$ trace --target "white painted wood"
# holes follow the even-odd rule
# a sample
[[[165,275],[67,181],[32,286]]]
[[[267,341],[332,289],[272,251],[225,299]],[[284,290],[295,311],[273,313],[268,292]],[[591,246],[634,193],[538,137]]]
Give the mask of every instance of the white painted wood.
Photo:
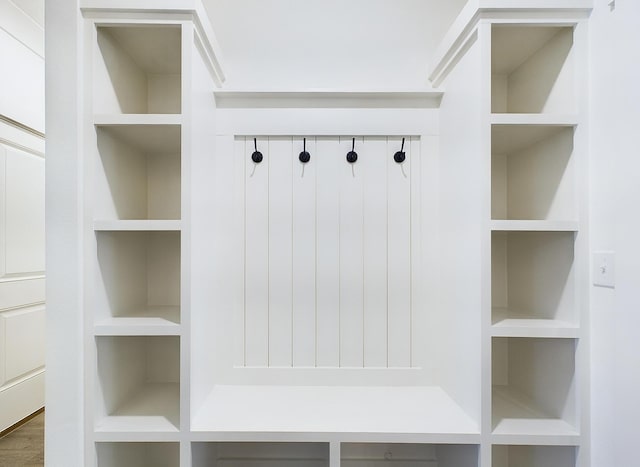
[[[423,265],[426,270],[432,270],[437,263],[437,304],[427,318],[427,339],[431,340],[430,355],[438,355],[436,359],[429,359],[437,376],[437,383],[461,405],[478,423],[486,421],[482,418],[482,363],[485,355],[482,331],[483,282],[483,228],[485,216],[489,217],[488,187],[488,155],[484,159],[481,152],[487,143],[482,124],[482,108],[489,96],[481,78],[473,80],[468,78],[482,73],[484,59],[481,38],[475,37],[474,41],[467,44],[465,53],[448,75],[445,84],[448,90],[443,98],[440,110],[440,125],[437,204],[438,247],[432,262]],[[464,349],[477,349],[471,353]]]
[[[234,339],[233,343],[234,355],[233,362],[234,366],[241,367],[246,365],[246,334],[245,330],[246,308],[246,295],[245,291],[246,283],[246,218],[245,193],[247,170],[251,165],[245,138],[237,138],[224,144],[218,137],[218,147],[223,156],[232,153],[234,183],[233,188],[233,223],[236,227],[236,233],[232,236],[233,246],[233,258],[229,264],[234,276],[234,286],[233,290],[234,302]],[[237,234],[242,231],[242,235]]]
[[[29,374],[24,378],[18,380],[13,384],[0,388],[0,426],[7,428],[22,420],[26,416],[42,408],[42,394],[44,393],[45,381],[45,373],[43,369]]]
[[[95,316],[98,321],[116,317],[145,317],[157,311],[161,316],[168,307],[172,307],[172,314],[180,304],[180,232],[168,232],[104,231],[97,233],[97,247]]]
[[[36,0],[2,0],[0,3],[0,27],[31,51],[44,59],[44,4]],[[38,116],[42,118],[43,114]]]
[[[5,257],[7,274],[20,274],[44,271],[44,159],[21,151],[7,148],[6,152],[5,219]]]
[[[574,85],[573,28],[569,27],[511,26],[493,25],[492,73],[506,76],[506,86],[501,89],[505,94],[506,107],[500,108],[492,108],[492,112],[529,113],[570,113],[576,110],[576,91]],[[498,94],[500,89],[492,88],[492,94]]]
[[[279,466],[322,467],[328,465],[329,450],[327,443],[245,443],[196,443],[192,444],[193,466],[202,467],[206,466],[225,467],[275,467]]]
[[[255,149],[253,141],[247,140],[244,156],[247,164],[245,176],[245,325],[245,360],[247,366],[269,366],[269,262],[269,169],[270,157],[268,140],[264,138],[257,138],[257,147],[264,157],[263,161],[258,164],[252,163],[251,156]]]
[[[514,318],[558,319],[562,321],[576,323],[578,314],[575,307],[574,260],[574,232],[493,232],[492,237],[492,245],[493,265],[492,270],[493,308],[508,308],[507,315]]]
[[[268,168],[268,254],[269,320],[268,324],[269,344],[269,366],[293,366],[293,246],[293,158],[292,137],[270,137],[268,143],[269,149]]]
[[[4,321],[1,329],[5,331],[2,339],[5,364],[4,378],[0,380],[0,387],[6,383],[21,377],[29,373],[43,368],[45,361],[44,351],[45,335],[45,306],[23,308],[11,311],[0,313],[0,321]]]
[[[176,125],[104,125],[97,128],[97,146],[99,157],[94,178],[96,202],[94,218],[99,220],[108,219],[180,219],[181,215],[181,188],[180,127]]]
[[[11,21],[11,29],[16,28],[20,31],[0,29],[0,58],[3,63],[11,63],[11,67],[4,70],[0,77],[0,101],[2,105],[0,114],[8,117],[39,132],[44,132],[44,61],[41,55],[28,48],[32,41],[27,39],[28,46],[15,37],[23,37],[24,29],[19,25],[21,16],[17,15],[17,20],[12,13],[6,15],[1,13],[2,21]],[[8,1],[4,0],[0,5],[5,14]],[[42,35],[41,29],[38,34]],[[41,37],[37,40],[42,41]]]
[[[478,425],[439,387],[420,387],[364,386],[358,387],[268,386],[220,386],[215,387],[209,398],[193,421],[192,430],[198,432],[216,432],[220,431],[257,433],[300,432],[309,435],[316,433],[385,433],[420,434],[424,436],[431,434],[447,434],[453,436],[479,434]]]
[[[214,91],[220,108],[325,108],[329,107],[344,108],[437,108],[443,93],[429,89],[425,90],[371,90],[367,91],[357,90],[279,90],[231,90],[226,89]]]
[[[348,108],[258,109],[232,108],[234,109],[218,109],[217,132],[222,135],[287,135],[302,136],[311,135],[324,136],[347,135],[377,136],[382,135],[436,135],[438,126],[438,111],[434,109],[406,109]]]
[[[493,406],[493,434],[534,435],[545,434],[576,435],[576,407],[574,382],[575,362],[575,342],[571,339],[538,339],[494,338],[494,354],[493,369],[494,373]]]
[[[575,164],[573,156],[573,138],[574,132],[572,128],[536,126],[507,126],[492,126],[492,150],[494,158],[492,164],[492,178],[493,184],[492,203],[497,204],[492,208],[494,219],[529,219],[574,220],[577,215],[576,204]]]
[[[377,138],[366,138],[362,148],[363,156],[359,162],[358,172],[363,178],[363,197],[364,201],[363,220],[364,320],[363,324],[364,342],[364,367],[387,367],[388,360],[387,349],[388,310],[388,246],[387,211],[388,207],[387,192],[387,163],[388,153],[386,136]]]
[[[98,26],[97,31],[97,40],[94,64],[94,81],[93,103],[96,113],[181,113],[180,87],[181,57],[181,32],[179,26],[164,26],[145,27],[139,26],[115,27]]]
[[[32,304],[43,303],[45,298],[45,278],[42,276],[34,276],[21,278],[0,280],[0,310],[4,310]]]
[[[387,152],[387,176],[388,184],[387,188],[388,208],[387,214],[388,234],[388,275],[387,279],[388,289],[388,367],[411,367],[412,334],[411,329],[411,290],[412,285],[411,248],[412,244],[411,217],[412,152],[410,140],[405,142],[405,148],[406,158],[402,165],[396,163],[393,158],[393,153],[400,150],[401,144],[401,138],[389,138]]]
[[[337,367],[340,363],[340,321],[341,317],[340,302],[340,195],[339,185],[325,182],[325,180],[335,180],[346,162],[342,149],[335,139],[320,137],[316,140],[317,161],[316,174],[317,179],[316,198],[316,227],[317,231],[316,260],[317,334],[316,365],[320,367]]]
[[[527,446],[499,445],[493,447],[493,465],[496,467],[513,467],[517,466],[528,467],[532,467],[550,465],[561,467],[574,467],[576,464],[576,448],[567,446]]]
[[[97,348],[97,367],[99,379],[95,430],[100,431],[120,431],[124,429],[134,431],[177,431],[179,427],[179,380],[180,374],[179,339],[175,337],[100,337],[96,338]]]
[[[549,232],[553,231],[578,232],[578,222],[572,221],[546,221],[524,220],[493,220],[491,223],[491,231],[545,231]]]
[[[95,447],[98,467],[177,467],[180,465],[179,452],[179,443],[97,443]]]
[[[181,231],[181,221],[177,220],[110,220],[98,220],[93,222],[94,231]]]
[[[340,268],[339,273],[340,309],[340,367],[360,367],[364,366],[363,343],[364,292],[363,227],[363,180],[365,173],[358,163],[350,164],[346,161],[346,155],[354,147],[352,138],[340,137],[340,150],[343,155],[342,160],[338,168],[339,192],[339,258]],[[355,151],[359,151],[358,159],[369,157],[364,147],[362,138],[355,138]],[[330,183],[325,178],[321,183]]]
[[[304,141],[300,138],[293,138],[293,167],[292,171],[293,199],[292,252],[293,256],[292,273],[293,344],[293,367],[314,367],[316,363],[316,342],[317,302],[316,287],[317,247],[316,212],[317,169],[321,155],[317,152],[315,138],[306,138],[306,151],[310,153],[311,160],[303,166],[299,159],[299,153],[305,148]]]
[[[393,467],[397,465],[412,467],[436,467],[439,465],[436,453],[436,446],[428,444],[402,444],[380,443],[375,444],[343,443],[341,451],[342,462],[342,466],[362,467],[367,466],[374,466]]]

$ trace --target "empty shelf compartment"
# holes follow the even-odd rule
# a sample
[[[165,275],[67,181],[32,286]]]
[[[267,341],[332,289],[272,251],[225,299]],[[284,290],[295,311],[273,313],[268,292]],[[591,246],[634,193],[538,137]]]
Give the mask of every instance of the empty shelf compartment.
[[[523,445],[494,445],[492,448],[492,467],[576,467],[576,448],[572,446],[545,446]]]
[[[569,221],[577,219],[576,164],[573,155],[574,128],[570,126],[557,125],[492,125],[492,219],[526,220]]]
[[[492,25],[492,113],[574,113],[577,107],[576,102],[574,35],[574,28],[570,26],[523,25]]]
[[[179,443],[175,443],[147,442],[143,443],[133,442],[107,442],[96,444],[97,467],[180,467],[179,448]]]
[[[213,443],[199,442],[192,444],[192,467],[329,467],[329,443],[256,443],[246,442],[224,443]]]
[[[478,467],[478,459],[479,447],[475,445],[452,445],[373,443],[341,443],[341,467],[470,467]]]
[[[116,337],[96,337],[96,343],[98,380],[95,430],[101,432],[143,431],[148,432],[173,432],[179,430],[180,391],[179,386],[180,361],[179,338],[174,336],[165,337],[151,336],[118,336]]]
[[[533,328],[548,328],[577,329],[577,307],[575,293],[574,250],[575,232],[493,232],[492,234],[492,316],[494,327],[506,326],[511,327],[524,325]],[[511,320],[529,320],[516,322]]]
[[[182,55],[181,27],[177,25],[119,25],[101,25],[97,27],[96,46],[94,56],[94,83],[93,104],[95,113],[154,114],[181,113],[181,59]]]
[[[578,435],[577,426],[577,414],[575,390],[575,357],[577,340],[573,339],[513,338],[492,338],[492,366],[493,400],[492,404],[493,436],[537,436],[568,437],[567,443]]]
[[[174,325],[180,322],[180,305],[181,263],[180,232],[145,231],[121,231],[115,232],[103,231],[96,233],[97,249],[97,274],[95,292],[95,313],[97,325],[139,325],[144,324],[160,326]]]
[[[95,193],[94,220],[109,220],[154,219],[158,220],[181,219],[181,130],[179,124],[101,124],[96,126],[97,157],[93,184]]]

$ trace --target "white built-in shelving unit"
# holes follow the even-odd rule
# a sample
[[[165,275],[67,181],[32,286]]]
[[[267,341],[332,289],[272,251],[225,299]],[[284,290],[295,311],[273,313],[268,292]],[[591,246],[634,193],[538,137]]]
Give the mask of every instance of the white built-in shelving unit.
[[[391,90],[220,90],[224,78],[219,49],[199,1],[117,2],[86,0],[82,2],[85,100],[82,116],[83,255],[85,462],[86,467],[295,467],[588,467],[588,392],[586,388],[585,212],[585,152],[584,97],[586,2],[563,0],[553,7],[535,2],[471,1],[461,13],[436,56],[431,79],[437,89]],[[303,166],[297,155],[305,148],[312,160]],[[352,149],[360,155],[352,166],[344,157]],[[393,161],[402,146],[405,161]]]
[[[482,378],[482,430],[490,440],[481,447],[481,465],[497,467],[583,467],[589,465],[588,424],[587,306],[585,272],[586,254],[585,151],[586,22],[590,5],[586,2],[559,2],[550,7],[542,2],[495,2],[479,0],[469,3],[454,24],[437,55],[431,79],[446,89],[442,102],[441,183],[462,190],[457,198],[444,195],[440,205],[446,209],[458,206],[458,215],[441,216],[443,232],[466,225],[469,232],[457,241],[480,241],[479,266],[474,271],[476,281],[461,286],[479,286],[477,303],[482,316],[482,360],[492,362],[484,367]],[[444,256],[463,265],[464,258],[444,252]],[[461,112],[476,114],[476,119],[461,117]],[[467,141],[456,141],[459,132],[468,136]],[[477,81],[471,84],[468,76],[475,76]],[[456,133],[447,129],[457,124]]]

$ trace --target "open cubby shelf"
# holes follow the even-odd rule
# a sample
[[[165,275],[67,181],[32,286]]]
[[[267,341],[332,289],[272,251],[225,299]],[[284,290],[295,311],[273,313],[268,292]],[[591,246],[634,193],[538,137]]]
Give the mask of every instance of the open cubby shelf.
[[[492,467],[576,467],[576,448],[573,446],[546,446],[524,445],[494,445],[492,448]]]
[[[492,29],[492,49],[491,53],[492,91],[491,107],[493,113],[574,113],[577,106],[576,99],[574,61],[574,31],[572,26],[493,24]]]
[[[96,409],[95,430],[100,432],[119,431],[132,431],[163,432],[179,430],[180,388],[179,382],[180,366],[179,338],[162,336],[98,336],[96,340],[98,391]]]
[[[329,467],[329,443],[254,443],[246,442],[224,443],[191,443],[192,467],[325,467]]]
[[[100,231],[96,233],[97,251],[97,265],[95,312],[95,322],[99,325],[115,326],[124,325],[177,325],[180,321],[180,267],[181,261],[180,232],[170,231]]]
[[[492,356],[493,400],[492,404],[493,426],[493,435],[510,436],[539,436],[578,437],[575,386],[575,363],[576,339],[513,338],[499,338],[492,340]]]
[[[433,444],[386,443],[341,443],[341,467],[476,467],[478,463],[478,452],[478,445]]]
[[[96,126],[97,146],[98,156],[95,169],[94,184],[95,198],[94,219],[99,221],[116,220],[179,220],[181,216],[181,127],[177,124],[102,124]]]
[[[175,442],[170,443],[152,442],[105,442],[103,443],[96,443],[96,451],[97,467],[180,467],[180,448],[179,443]]]
[[[94,113],[153,114],[181,114],[181,76],[182,70],[181,29],[179,25],[138,25],[115,24],[98,26],[96,50],[94,62],[94,86],[93,103]]]
[[[573,329],[578,325],[575,292],[574,263],[574,252],[575,236],[574,232],[494,232],[492,234],[492,319],[494,327],[520,325],[546,328],[555,326],[565,329]],[[507,320],[527,320],[515,323]]]
[[[575,176],[575,165],[573,155],[573,140],[574,128],[570,126],[546,125],[492,125],[492,219],[522,220],[571,221],[577,219]]]

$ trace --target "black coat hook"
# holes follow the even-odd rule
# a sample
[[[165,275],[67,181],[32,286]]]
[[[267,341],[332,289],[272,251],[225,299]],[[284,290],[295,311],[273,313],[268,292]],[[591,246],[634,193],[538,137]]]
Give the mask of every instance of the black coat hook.
[[[402,141],[401,149],[394,154],[394,160],[396,163],[400,163],[404,162],[406,158],[406,154],[403,150],[405,141],[405,138],[403,138]]]
[[[261,152],[257,150],[257,140],[258,139],[254,138],[254,151],[252,154],[252,161],[257,164],[263,161],[263,156]]]
[[[348,152],[346,158],[347,162],[351,163],[352,164],[356,162],[358,158],[358,154],[355,151],[355,138],[353,138],[352,141],[352,150]]]
[[[304,138],[303,141],[303,150],[299,155],[299,159],[301,163],[305,164],[310,161],[310,156],[309,152],[306,151],[306,138]]]

